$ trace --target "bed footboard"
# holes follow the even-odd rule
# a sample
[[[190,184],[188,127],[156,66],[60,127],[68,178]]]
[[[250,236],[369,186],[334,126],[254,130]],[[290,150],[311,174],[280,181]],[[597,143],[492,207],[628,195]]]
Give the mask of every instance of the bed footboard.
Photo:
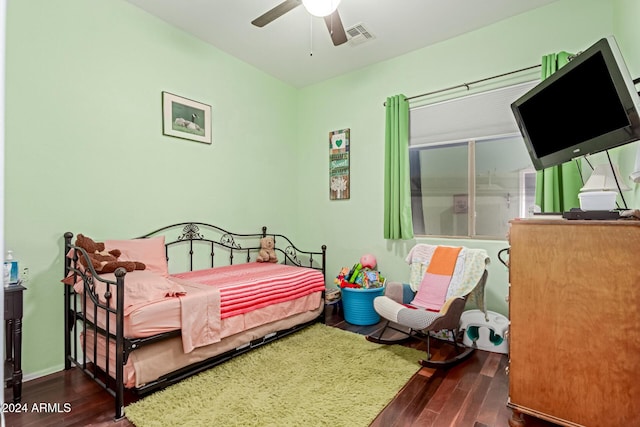
[[[115,280],[109,280],[99,275],[92,266],[87,252],[72,243],[73,234],[67,231],[64,235],[64,276],[68,282],[74,282],[64,286],[65,369],[80,368],[114,397],[115,420],[124,417],[124,404],[125,388],[124,367],[131,353],[140,347],[180,336],[180,329],[145,338],[130,339],[124,336],[124,291],[126,272],[122,267],[114,272]],[[265,226],[260,233],[245,234],[233,233],[209,224],[196,222],[185,222],[161,228],[139,238],[163,236],[165,240],[165,252],[170,271],[187,271],[253,261],[260,249],[260,238],[272,236],[276,244],[275,248],[280,263],[319,270],[325,278],[326,246],[322,245],[320,251],[305,251],[298,249],[285,235],[268,233]],[[154,385],[147,385],[141,389],[131,391],[142,394],[161,388],[213,366],[260,345],[289,334],[317,321],[324,321],[324,309],[315,320],[262,338],[244,347],[176,372],[171,381],[166,378]],[[97,336],[104,337],[107,349],[115,345],[115,363],[110,362],[107,350],[104,360],[99,359]],[[84,331],[89,331],[93,341],[89,351],[84,336]],[[86,313],[86,307],[91,307],[91,313]],[[83,292],[75,292],[79,285]]]
[[[82,283],[84,292],[78,297],[72,285],[64,285],[65,325],[65,369],[69,369],[74,365],[79,367],[112,395],[115,399],[115,416],[117,420],[124,415],[124,380],[123,376],[124,356],[124,278],[127,271],[123,268],[118,268],[114,273],[116,281],[108,280],[99,276],[92,266],[86,251],[71,244],[72,233],[68,232],[64,234],[65,244],[65,278],[73,277],[73,283]],[[75,325],[82,325],[82,331],[92,329],[95,337],[99,333],[104,336],[108,345],[113,341],[116,346],[115,385],[112,384],[107,374],[102,374],[96,363],[88,363],[87,345],[86,341],[79,343],[80,338],[78,332],[73,330]],[[98,311],[105,312],[106,325],[104,329],[89,321],[84,310],[89,298],[92,302],[94,307],[93,318],[98,318]],[[97,361],[97,345],[94,345],[92,361]],[[108,356],[105,361],[106,373],[110,371],[110,361]],[[115,315],[115,334],[111,333],[111,322]],[[87,268],[82,268],[79,261],[83,256],[86,261]],[[73,257],[66,256],[73,248]]]

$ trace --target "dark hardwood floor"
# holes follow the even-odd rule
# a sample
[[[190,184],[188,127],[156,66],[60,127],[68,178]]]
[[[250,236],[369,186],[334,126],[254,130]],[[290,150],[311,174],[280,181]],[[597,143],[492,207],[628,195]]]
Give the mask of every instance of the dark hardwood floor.
[[[469,359],[447,370],[439,369],[421,368],[396,397],[379,415],[370,426],[377,427],[430,426],[497,427],[507,427],[511,412],[506,406],[508,392],[508,378],[505,372],[508,356],[477,350]],[[10,427],[79,426],[96,426],[129,427],[134,426],[127,419],[113,421],[114,402],[111,396],[77,369],[72,369],[23,383],[22,405],[28,409],[26,413],[5,412],[5,425]],[[327,323],[336,327],[363,334],[369,334],[378,329],[379,325],[362,327],[346,323],[340,314],[335,314],[329,308]],[[525,417],[527,427],[550,427],[556,425],[531,417]],[[5,402],[12,402],[11,389],[5,389]],[[421,349],[424,344],[417,341],[406,344]],[[439,350],[437,345],[433,352],[435,358]]]

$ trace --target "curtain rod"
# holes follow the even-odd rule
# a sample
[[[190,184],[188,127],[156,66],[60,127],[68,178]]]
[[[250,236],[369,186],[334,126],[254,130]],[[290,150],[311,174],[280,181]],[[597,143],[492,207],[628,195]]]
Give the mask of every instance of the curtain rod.
[[[463,83],[458,85],[449,87],[442,89],[413,96],[405,98],[408,101],[414,99],[423,97],[447,91],[452,90],[458,88],[465,87],[470,90],[469,86],[475,84],[509,75],[518,73],[541,67],[541,64],[537,64],[532,66],[520,69],[486,78],[481,79],[467,83]],[[383,106],[386,106],[386,100],[383,104]]]

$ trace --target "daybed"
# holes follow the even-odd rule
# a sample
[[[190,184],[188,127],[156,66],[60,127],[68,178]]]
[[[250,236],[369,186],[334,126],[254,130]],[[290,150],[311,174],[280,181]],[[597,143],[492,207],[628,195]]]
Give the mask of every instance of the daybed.
[[[265,226],[259,234],[235,234],[209,224],[190,222],[167,226],[136,239],[104,242],[107,250],[116,248],[121,251],[120,260],[144,262],[146,269],[127,272],[121,267],[113,273],[99,275],[88,260],[87,252],[73,243],[73,233],[64,234],[65,246],[65,369],[79,367],[115,397],[115,419],[123,417],[125,388],[139,396],[160,389],[252,349],[324,319],[324,303],[326,246],[317,252],[300,251],[284,235],[267,233]],[[260,240],[267,236],[274,237],[278,263],[254,262],[260,249]]]

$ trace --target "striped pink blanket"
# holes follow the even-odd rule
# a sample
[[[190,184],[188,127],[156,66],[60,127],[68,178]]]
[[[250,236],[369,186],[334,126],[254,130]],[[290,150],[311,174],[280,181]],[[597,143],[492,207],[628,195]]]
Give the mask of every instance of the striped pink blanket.
[[[198,347],[218,342],[220,334],[219,326],[222,319],[244,314],[256,309],[283,302],[290,301],[324,290],[325,286],[323,273],[313,269],[270,263],[248,263],[177,274],[172,277],[184,280],[200,287],[200,289],[187,290],[186,295],[180,296],[182,310],[182,335],[184,351],[187,353]],[[208,287],[209,291],[201,288]]]
[[[325,289],[324,277],[320,271],[287,265],[267,263],[248,263],[183,273],[173,276],[216,288],[220,293],[220,318],[222,319],[245,313],[258,308],[281,302],[290,301],[312,293],[321,291]]]

